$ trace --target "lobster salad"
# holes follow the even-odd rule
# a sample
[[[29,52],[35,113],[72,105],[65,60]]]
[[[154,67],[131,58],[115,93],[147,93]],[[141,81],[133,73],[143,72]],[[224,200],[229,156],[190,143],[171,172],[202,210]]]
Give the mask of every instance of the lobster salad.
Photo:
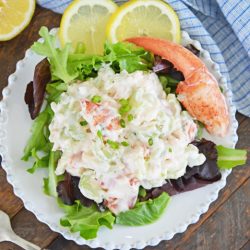
[[[229,169],[245,163],[247,151],[228,148],[203,139],[203,129],[212,135],[220,137],[226,136],[230,123],[227,105],[223,94],[216,80],[199,58],[199,51],[192,44],[186,47],[164,40],[147,37],[137,37],[113,44],[106,42],[103,55],[87,55],[79,48],[73,52],[68,45],[63,48],[56,47],[56,37],[48,32],[48,28],[42,27],[39,33],[44,40],[40,42],[35,42],[31,49],[46,58],[36,65],[33,81],[27,85],[25,97],[33,123],[31,136],[24,150],[23,160],[27,161],[32,157],[34,164],[27,172],[33,173],[41,168],[47,168],[49,174],[44,180],[44,192],[56,198],[60,207],[65,211],[65,216],[60,220],[61,225],[69,228],[71,232],[79,232],[84,239],[95,238],[101,225],[111,229],[115,223],[128,226],[139,226],[155,222],[167,208],[171,196],[198,188],[221,179],[221,169]]]

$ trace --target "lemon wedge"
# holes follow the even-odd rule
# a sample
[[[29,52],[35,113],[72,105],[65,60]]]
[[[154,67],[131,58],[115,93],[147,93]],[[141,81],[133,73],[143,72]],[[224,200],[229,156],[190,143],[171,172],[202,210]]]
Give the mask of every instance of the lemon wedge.
[[[146,36],[165,39],[178,43],[180,42],[180,23],[177,15],[173,9],[166,3],[160,0],[132,0],[119,7],[115,13],[111,16],[107,25],[106,33],[109,40],[114,43],[120,41],[122,41],[128,38],[139,36]]]
[[[84,43],[86,48],[86,54],[103,54],[103,49],[104,43],[106,39],[105,34],[105,30],[108,20],[112,13],[116,10],[117,6],[110,0],[75,0],[68,6],[63,15],[60,26],[59,34],[60,42],[63,47],[67,42],[71,43],[76,50],[78,43]]]
[[[30,22],[34,12],[35,8],[35,0],[23,0],[19,1],[11,0],[0,0],[0,41],[4,41],[9,40],[13,38],[21,32],[29,23]]]

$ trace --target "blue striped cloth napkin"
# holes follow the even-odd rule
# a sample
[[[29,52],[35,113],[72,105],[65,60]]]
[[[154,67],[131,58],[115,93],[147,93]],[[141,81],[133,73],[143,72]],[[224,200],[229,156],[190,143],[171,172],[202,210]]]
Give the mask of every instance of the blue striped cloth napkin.
[[[225,77],[234,95],[233,100],[239,112],[250,117],[250,0],[166,0],[172,6],[178,14],[181,24],[182,29],[187,31],[192,38],[200,41],[203,48],[209,51],[212,58],[219,66],[221,72]],[[36,0],[40,5],[59,13],[63,13],[64,10],[71,1],[69,0]]]

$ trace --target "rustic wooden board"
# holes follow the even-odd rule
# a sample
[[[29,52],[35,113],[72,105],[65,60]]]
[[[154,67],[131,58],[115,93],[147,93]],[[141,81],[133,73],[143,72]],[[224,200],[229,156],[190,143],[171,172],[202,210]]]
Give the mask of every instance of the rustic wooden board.
[[[12,226],[14,230],[18,235],[27,240],[32,242],[37,245],[38,245],[43,248],[48,246],[58,235],[57,233],[51,231],[48,226],[38,221],[33,213],[23,208],[12,220]]]
[[[250,216],[249,212],[250,204],[250,200],[245,198],[250,196],[250,177],[234,194],[233,194],[231,198],[224,203],[223,206],[219,207],[215,214],[208,218],[205,224],[201,225],[195,234],[194,234],[183,242],[179,243],[176,249],[186,250],[191,249],[223,249],[232,250],[239,249],[246,244],[250,237]]]
[[[146,249],[162,250],[163,249],[204,249],[208,250],[213,249],[235,249],[233,250],[241,249],[245,250],[250,248],[249,239],[250,235],[249,230],[249,193],[250,161],[249,158],[246,167],[236,168],[229,177],[227,181],[227,186],[220,192],[218,200],[211,205],[209,210],[196,224],[189,226],[185,233],[176,235],[172,240],[163,242],[155,247],[147,247]],[[17,234],[34,243],[42,247],[47,247],[52,250],[66,250],[91,249],[86,246],[79,246],[73,242],[67,240],[53,232],[45,225],[37,220],[34,215],[23,207],[22,201],[13,194],[12,187],[7,183],[4,171],[0,167],[0,208],[8,213],[12,219],[12,225]],[[36,11],[31,23],[24,32],[14,39],[8,42],[0,42],[0,91],[6,86],[8,76],[15,71],[15,66],[17,61],[24,57],[25,52],[38,37],[38,31],[43,24],[50,28],[59,26],[61,16],[43,8],[37,7]],[[239,143],[236,145],[240,148],[246,148],[250,153],[250,119],[237,113],[237,119],[240,125],[238,130],[239,138]],[[11,243],[4,242],[0,244],[0,250],[20,250],[20,248]]]
[[[1,243],[0,244],[0,249],[3,250],[22,250],[24,249],[18,246],[13,243],[9,242],[3,242]]]
[[[0,210],[2,210],[6,212],[10,217],[12,217],[18,212],[19,212],[23,205],[22,201],[17,197],[14,195],[12,187],[7,181],[6,178],[6,174],[2,168],[0,166]]]
[[[241,246],[243,247],[239,249],[241,250],[249,250],[250,248],[250,240],[248,240],[248,242],[243,246]],[[250,237],[249,236],[249,238],[250,238]]]

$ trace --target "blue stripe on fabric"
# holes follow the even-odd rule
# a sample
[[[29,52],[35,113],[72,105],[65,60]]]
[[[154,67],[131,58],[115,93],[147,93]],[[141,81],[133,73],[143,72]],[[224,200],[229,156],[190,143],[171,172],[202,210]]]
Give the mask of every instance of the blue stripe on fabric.
[[[248,18],[248,19],[242,26],[246,27],[249,23],[250,22],[250,18]]]
[[[204,10],[204,6],[203,1],[200,1],[202,8],[202,10]]]
[[[249,10],[250,6],[250,5],[239,15],[243,16],[246,12],[247,11]],[[236,16],[235,20],[231,23],[232,27],[235,23],[235,22],[239,20]],[[249,20],[249,19],[248,18],[248,20]],[[243,26],[244,26],[244,25],[243,24]]]
[[[54,8],[59,8],[65,5],[67,5],[71,2],[73,1],[71,0],[64,2]]]
[[[179,18],[180,21],[190,20],[194,19],[198,19],[194,16],[193,17],[189,17]]]
[[[238,32],[239,33],[243,30],[241,29],[245,29],[245,27],[250,21],[250,17],[244,25],[242,25],[242,26]]]
[[[204,14],[203,16],[199,17],[199,20],[203,23],[207,18]]]
[[[222,32],[220,31],[229,25],[227,24],[226,24],[222,27],[218,27],[218,30],[214,33],[213,34],[214,38],[219,32]]]
[[[244,53],[244,51],[245,51],[243,47],[240,47],[238,52],[233,54],[234,55],[230,56],[230,60],[231,60],[235,57],[240,55],[238,54]]]
[[[222,45],[224,45],[228,39],[231,39],[231,35],[233,31],[229,31],[226,35],[225,33],[223,38],[223,35],[220,40],[217,40],[217,44]]]
[[[245,109],[249,107],[250,107],[250,103],[246,105],[247,106],[241,107],[241,109]]]
[[[233,82],[240,76],[238,75],[241,75],[248,69],[249,71],[248,67],[249,69],[249,65],[248,65],[234,78],[230,80]]]
[[[43,5],[44,6],[54,1],[52,0],[48,0],[50,1],[46,1],[42,3]]]
[[[246,34],[246,36],[242,41],[243,44],[249,37],[250,35],[250,31],[247,36]]]
[[[242,96],[238,99],[233,100],[236,102],[240,102],[241,101],[249,95],[250,95],[250,90],[246,93],[244,93],[246,94]]]
[[[230,43],[227,47],[222,50],[221,51],[222,55],[223,54],[232,46],[234,46],[232,45],[236,42],[238,42],[238,38],[236,37],[234,37],[234,41]]]
[[[237,89],[237,91],[239,91],[243,88],[245,87],[248,82],[246,81],[240,85]],[[244,73],[244,72],[243,71],[243,73]]]
[[[247,65],[248,67],[248,62],[247,58],[243,58],[243,59],[240,57],[236,58],[233,62],[234,63],[230,63],[229,66],[229,71],[233,70],[235,66],[236,68],[237,64],[237,63],[234,62],[238,61],[236,62],[241,63],[244,65]],[[231,59],[230,62],[232,61]]]
[[[223,1],[225,2],[221,5],[221,9],[222,8],[226,5],[227,1]]]
[[[228,73],[228,71],[224,71],[220,70],[220,72],[222,75]]]
[[[176,2],[180,2],[180,0],[174,0],[176,1],[171,1],[171,4],[175,4]]]
[[[207,34],[199,34],[201,35],[192,34],[192,37],[198,37],[196,38],[203,37],[211,37]]]
[[[225,64],[225,62],[221,61],[223,62],[215,62],[220,65]],[[223,73],[222,70],[221,73]],[[224,73],[225,73],[225,72],[224,71]]]
[[[229,72],[230,71],[235,70],[236,66],[238,69],[238,65],[241,63],[244,63],[244,61],[242,61],[239,57],[238,60],[235,60],[232,65],[231,63],[228,67]]]
[[[232,6],[231,7],[231,8],[226,14],[228,17],[231,13],[239,3],[239,2],[236,1],[236,4]]]
[[[185,28],[189,29],[193,29],[200,28],[203,26],[199,25],[196,25],[192,26],[188,26]]]
[[[217,22],[213,22],[212,25],[209,26],[209,30],[210,30],[215,26],[217,25],[218,28],[221,28],[218,24]]]
[[[215,29],[216,28],[220,29],[220,27],[219,27],[217,22],[213,22],[210,26],[209,24],[208,30],[212,31],[212,30],[214,27],[215,25]],[[208,22],[208,19],[211,19],[209,18],[207,18],[203,21]],[[213,29],[213,31],[214,31],[214,30]]]
[[[209,5],[208,3],[209,11],[209,16],[212,16],[212,9],[213,5],[210,0],[209,1]]]
[[[178,8],[178,12],[181,12],[185,10],[186,12],[188,9],[188,7],[183,8],[179,9]]]
[[[214,46],[214,43],[208,43],[202,42],[202,46]]]
[[[211,50],[210,55],[214,55],[221,54],[220,52],[212,52]]]

